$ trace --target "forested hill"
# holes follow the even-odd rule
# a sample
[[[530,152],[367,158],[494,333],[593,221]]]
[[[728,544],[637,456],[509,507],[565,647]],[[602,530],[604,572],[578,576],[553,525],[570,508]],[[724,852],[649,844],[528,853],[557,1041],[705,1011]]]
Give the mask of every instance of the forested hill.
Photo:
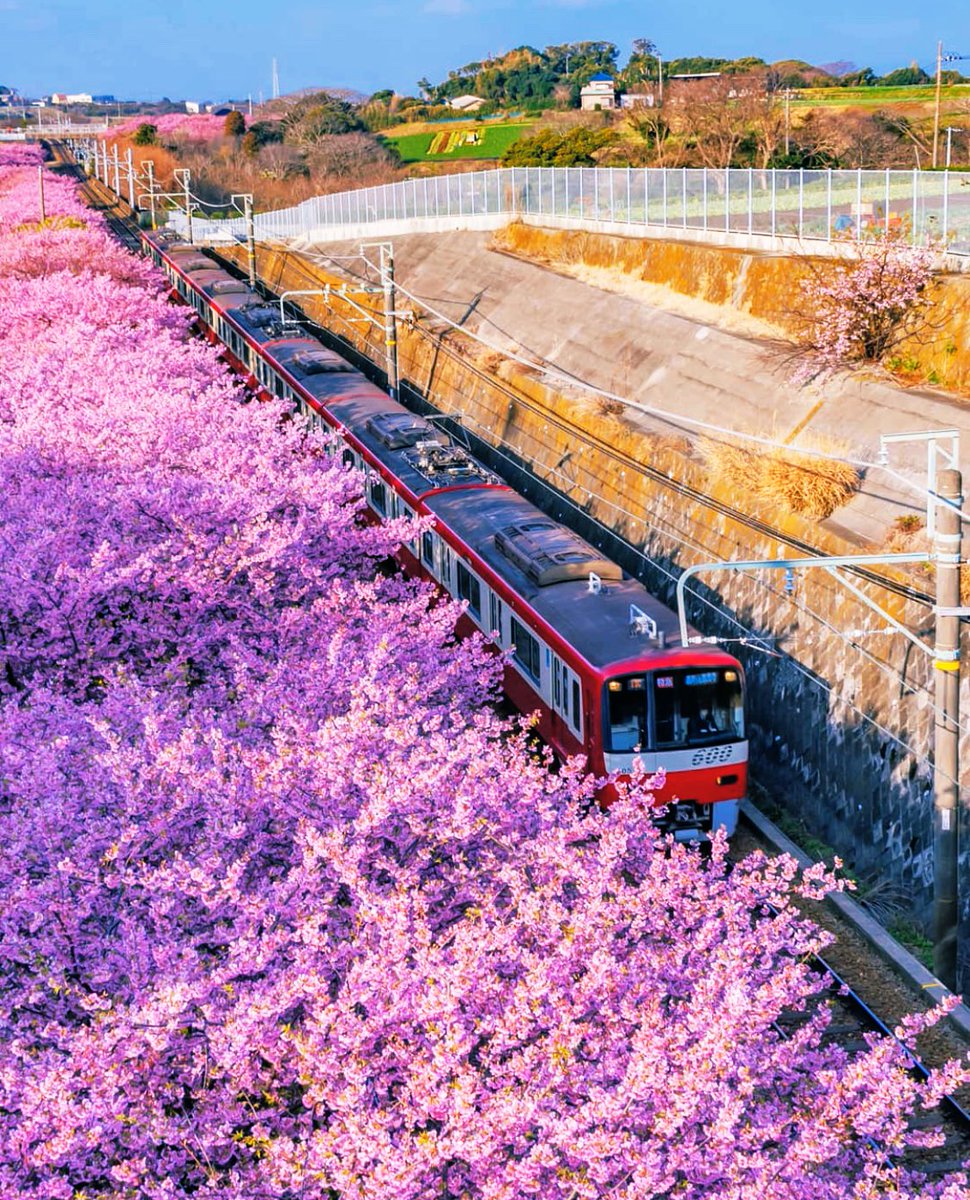
[[[603,72],[613,76],[620,91],[636,91],[656,81],[659,64],[656,45],[648,38],[637,38],[622,64],[619,46],[609,41],[590,41],[547,46],[541,50],[525,45],[488,60],[472,62],[449,72],[446,79],[436,84],[424,77],[417,84],[428,101],[442,103],[461,95],[473,94],[499,105],[533,105],[554,101],[577,104],[581,87],[595,74]],[[850,62],[818,66],[794,59],[770,64],[757,57],[730,58],[693,56],[663,62],[664,78],[687,73],[764,74],[769,88],[792,88],[919,84],[930,79],[916,62],[880,77],[870,67],[860,69]],[[963,78],[956,72],[944,72],[947,82],[958,82]]]

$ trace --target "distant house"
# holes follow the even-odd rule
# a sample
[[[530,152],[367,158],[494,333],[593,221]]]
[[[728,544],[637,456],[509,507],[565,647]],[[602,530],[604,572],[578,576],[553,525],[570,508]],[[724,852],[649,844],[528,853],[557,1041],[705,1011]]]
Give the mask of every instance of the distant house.
[[[187,113],[195,115],[201,113],[203,105],[202,102],[186,100],[184,103],[185,107]]]
[[[580,103],[581,109],[589,111],[611,109],[617,108],[615,85],[613,78],[605,73],[599,73],[592,76],[588,83],[580,91]]]
[[[639,107],[654,107],[657,102],[656,98],[653,92],[646,93],[624,93],[619,96],[619,107],[622,109],[631,109]]]
[[[53,93],[51,97],[51,103],[60,105],[81,104],[89,104],[93,102],[93,98],[91,94],[83,93],[75,94]]]
[[[486,101],[481,97],[469,94],[465,94],[451,99],[448,102],[449,107],[462,112],[473,112],[478,110],[485,105]]]

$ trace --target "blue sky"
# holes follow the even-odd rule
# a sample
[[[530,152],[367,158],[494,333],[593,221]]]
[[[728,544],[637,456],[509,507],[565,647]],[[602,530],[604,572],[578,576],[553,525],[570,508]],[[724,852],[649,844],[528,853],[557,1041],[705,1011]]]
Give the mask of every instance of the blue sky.
[[[730,4],[722,0],[697,0],[665,7],[612,0],[323,0],[127,0],[0,0],[0,82],[32,95],[54,90],[111,93],[122,98],[195,98],[216,100],[271,92],[271,57],[278,57],[282,91],[314,85],[347,86],[368,92],[384,86],[414,93],[417,78],[442,79],[451,68],[524,44],[542,45],[577,40],[607,40],[617,43],[624,59],[634,36],[653,38],[666,58],[692,54],[730,57],[752,53],[765,59],[800,58],[817,63],[847,60],[882,71],[916,60],[932,72],[938,37],[951,51],[970,53],[970,25],[966,0],[945,0],[926,8],[909,0],[814,0],[813,4],[759,0]]]

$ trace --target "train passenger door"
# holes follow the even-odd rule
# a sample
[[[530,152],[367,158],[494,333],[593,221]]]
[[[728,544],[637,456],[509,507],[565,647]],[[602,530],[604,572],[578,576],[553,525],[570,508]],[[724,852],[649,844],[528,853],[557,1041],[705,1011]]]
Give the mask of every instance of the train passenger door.
[[[578,678],[558,656],[553,655],[552,664],[552,693],[553,727],[558,740],[568,735],[582,741],[582,722],[581,691]]]

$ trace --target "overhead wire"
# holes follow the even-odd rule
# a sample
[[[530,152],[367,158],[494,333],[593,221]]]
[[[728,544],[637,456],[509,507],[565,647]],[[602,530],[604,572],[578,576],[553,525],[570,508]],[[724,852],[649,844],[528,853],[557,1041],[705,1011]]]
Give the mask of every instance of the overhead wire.
[[[808,457],[841,462],[860,469],[881,471],[907,489],[914,492],[927,502],[947,503],[930,490],[912,481],[908,476],[883,462],[850,455],[843,456],[809,447],[795,447],[787,442],[674,412],[620,395],[592,383],[539,356],[525,357],[506,347],[491,341],[435,308],[431,302],[411,291],[395,279],[394,288],[439,320],[485,347],[529,368],[542,370],[547,376],[581,388],[600,398],[615,401],[634,411],[640,412],[677,427],[687,426],[737,440],[744,441]],[[323,253],[303,250],[301,254],[313,262],[336,262],[335,257]],[[962,521],[970,522],[970,514],[960,511]]]
[[[717,642],[735,642],[785,660],[802,676],[831,699],[847,708],[883,735],[919,764],[931,766],[929,758],[863,709],[837,692],[784,649],[779,650],[762,634],[757,633],[724,609],[692,588],[693,596],[719,617],[739,630],[742,637],[727,639],[718,638]],[[922,691],[932,711],[940,713],[926,688],[915,686],[887,664],[882,662],[809,607],[789,597],[795,607],[853,646],[855,650],[893,680],[913,692]],[[601,529],[605,535],[622,542],[647,565],[675,583],[679,577],[677,573],[621,537],[603,521],[589,512],[564,492],[556,490],[555,497]],[[459,428],[465,421],[479,428],[482,441],[510,465],[516,466],[513,456],[502,447],[514,448],[511,443],[468,414],[446,414]],[[660,517],[667,530],[664,536],[694,553],[703,548],[698,542],[674,531],[668,519]],[[622,516],[646,526],[646,521],[612,501],[599,497],[600,501]],[[568,489],[580,486],[557,468],[547,468],[548,473],[561,481]],[[742,576],[747,582],[778,595],[778,589],[752,576]],[[347,319],[329,304],[329,311],[346,325]],[[970,733],[970,726],[961,726],[962,731]]]

